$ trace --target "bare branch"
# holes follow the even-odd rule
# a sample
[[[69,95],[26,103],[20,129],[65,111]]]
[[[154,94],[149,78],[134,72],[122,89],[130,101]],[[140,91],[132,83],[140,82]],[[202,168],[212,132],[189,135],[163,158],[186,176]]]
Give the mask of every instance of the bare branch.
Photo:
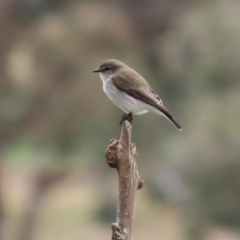
[[[132,126],[128,121],[124,121],[122,125],[121,135],[119,140],[112,139],[106,151],[106,160],[109,166],[117,169],[119,180],[119,192],[118,209],[116,223],[112,223],[112,228],[113,232],[112,236],[112,240],[132,240],[134,215],[135,199],[136,191],[143,187],[143,181],[140,177],[138,171],[136,160],[137,155],[136,150],[136,146],[131,142],[131,138]]]

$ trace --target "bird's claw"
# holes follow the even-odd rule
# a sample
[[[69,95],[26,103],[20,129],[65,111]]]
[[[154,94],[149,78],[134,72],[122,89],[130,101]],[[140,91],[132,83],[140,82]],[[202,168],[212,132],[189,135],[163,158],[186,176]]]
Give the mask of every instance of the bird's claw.
[[[133,118],[132,113],[128,113],[130,114],[124,114],[121,118],[120,125],[122,125],[123,121],[127,120],[130,124],[132,124]]]

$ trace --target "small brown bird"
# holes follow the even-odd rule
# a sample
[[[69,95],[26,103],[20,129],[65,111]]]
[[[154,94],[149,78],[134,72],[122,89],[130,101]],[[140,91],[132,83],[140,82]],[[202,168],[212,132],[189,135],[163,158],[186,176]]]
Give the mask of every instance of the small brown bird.
[[[98,72],[103,83],[103,89],[106,94],[113,103],[126,113],[123,116],[121,122],[126,119],[132,123],[132,115],[136,114],[137,115],[146,113],[150,111],[163,116],[166,118],[180,130],[182,129],[179,124],[175,120],[166,107],[164,106],[162,101],[156,93],[142,76],[122,62],[114,59],[110,59],[103,62],[97,69],[93,70],[93,72]]]

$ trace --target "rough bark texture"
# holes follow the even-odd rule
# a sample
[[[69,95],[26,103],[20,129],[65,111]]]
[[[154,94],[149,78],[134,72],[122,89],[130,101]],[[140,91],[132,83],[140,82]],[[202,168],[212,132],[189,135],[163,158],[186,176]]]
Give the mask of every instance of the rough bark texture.
[[[143,182],[139,175],[137,166],[136,161],[137,154],[136,153],[136,146],[131,142],[131,138],[132,126],[128,121],[124,121],[122,125],[121,135],[119,140],[112,139],[106,151],[106,160],[109,166],[117,169],[119,180],[119,198],[117,216],[116,223],[112,223],[112,228],[113,232],[112,236],[112,240],[132,240],[134,215],[135,199],[136,191],[143,187]]]

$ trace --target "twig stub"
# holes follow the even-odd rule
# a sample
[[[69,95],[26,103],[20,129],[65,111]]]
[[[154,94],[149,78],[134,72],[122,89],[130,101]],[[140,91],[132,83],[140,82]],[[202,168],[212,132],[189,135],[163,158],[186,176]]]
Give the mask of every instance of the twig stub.
[[[109,144],[105,152],[106,161],[109,166],[113,168],[117,168],[118,163],[117,150],[118,141],[115,139],[111,139]]]

